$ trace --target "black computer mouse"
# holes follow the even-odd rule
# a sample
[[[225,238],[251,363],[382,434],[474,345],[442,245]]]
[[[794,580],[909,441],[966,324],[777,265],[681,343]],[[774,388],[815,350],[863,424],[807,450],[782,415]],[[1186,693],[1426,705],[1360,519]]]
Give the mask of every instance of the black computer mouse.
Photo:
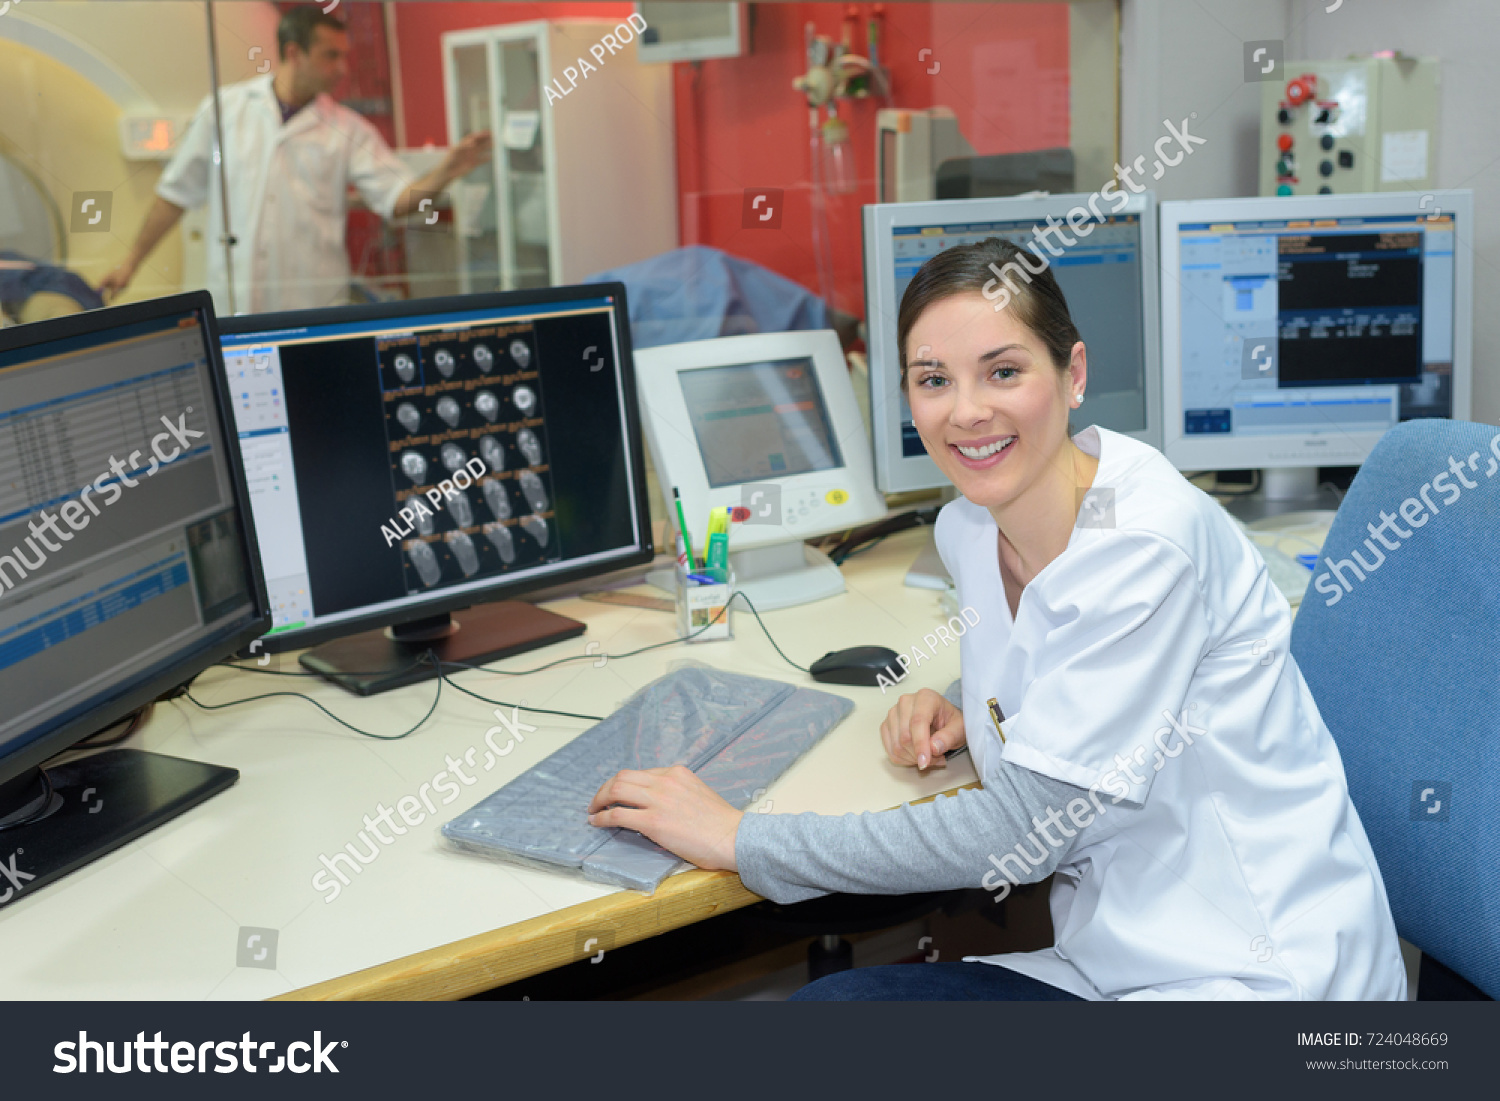
[[[877,687],[879,677],[883,675],[889,680],[897,680],[902,672],[897,660],[897,653],[884,647],[867,645],[831,652],[814,662],[809,671],[815,680],[840,684]]]

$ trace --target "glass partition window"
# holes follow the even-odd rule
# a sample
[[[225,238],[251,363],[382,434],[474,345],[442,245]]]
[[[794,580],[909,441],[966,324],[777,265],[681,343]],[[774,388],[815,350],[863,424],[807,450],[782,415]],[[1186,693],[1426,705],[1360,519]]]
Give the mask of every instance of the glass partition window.
[[[208,286],[221,312],[247,312],[566,284],[630,267],[648,343],[795,324],[838,324],[847,338],[863,311],[860,206],[874,202],[1100,186],[1115,160],[1117,26],[1115,1],[986,5],[963,3],[448,3],[345,1],[326,14],[320,5],[237,0],[26,0],[0,16],[0,92],[13,109],[0,118],[0,299],[10,321]],[[731,303],[730,285],[754,291]]]

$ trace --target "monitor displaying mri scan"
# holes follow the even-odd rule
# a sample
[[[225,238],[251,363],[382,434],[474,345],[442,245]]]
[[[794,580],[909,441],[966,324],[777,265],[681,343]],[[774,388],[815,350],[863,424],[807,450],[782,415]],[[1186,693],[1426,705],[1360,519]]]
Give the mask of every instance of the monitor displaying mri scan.
[[[302,645],[378,624],[389,624],[497,599],[642,559],[650,547],[634,395],[622,361],[623,305],[617,285],[594,286],[233,318],[226,321],[221,341],[274,618],[271,636],[277,645]]]

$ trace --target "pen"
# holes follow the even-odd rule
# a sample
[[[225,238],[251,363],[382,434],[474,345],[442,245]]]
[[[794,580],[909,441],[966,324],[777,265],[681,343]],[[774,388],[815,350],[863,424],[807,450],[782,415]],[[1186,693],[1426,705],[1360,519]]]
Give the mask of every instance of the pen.
[[[696,564],[694,558],[689,534],[685,519],[685,515],[678,488],[674,486],[673,491],[674,503],[679,522],[679,526],[687,556],[687,565],[689,571],[696,569]]]
[[[1003,715],[998,705],[996,698],[992,697],[987,701],[989,712],[997,733],[1000,737],[1003,744],[1006,740],[1001,727],[1003,720]]]

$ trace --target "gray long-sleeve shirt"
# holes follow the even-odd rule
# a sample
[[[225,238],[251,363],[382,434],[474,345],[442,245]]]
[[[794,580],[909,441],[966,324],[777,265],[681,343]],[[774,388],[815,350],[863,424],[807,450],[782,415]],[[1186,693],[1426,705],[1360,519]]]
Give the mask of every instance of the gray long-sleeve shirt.
[[[983,879],[1007,853],[1018,851],[1044,857],[1017,880],[1034,883],[1051,874],[1075,843],[1058,832],[1056,845],[1045,843],[1033,818],[1044,822],[1051,807],[1060,813],[1071,800],[1088,794],[1082,789],[1003,761],[999,772],[984,781],[984,786],[919,805],[906,804],[888,811],[827,816],[810,813],[792,815],[744,814],[734,842],[739,873],[747,889],[778,903],[798,902],[833,892],[893,894],[980,887],[996,890],[1009,873],[1001,870],[986,884]],[[1009,869],[1022,865],[1021,860],[1010,860]]]

